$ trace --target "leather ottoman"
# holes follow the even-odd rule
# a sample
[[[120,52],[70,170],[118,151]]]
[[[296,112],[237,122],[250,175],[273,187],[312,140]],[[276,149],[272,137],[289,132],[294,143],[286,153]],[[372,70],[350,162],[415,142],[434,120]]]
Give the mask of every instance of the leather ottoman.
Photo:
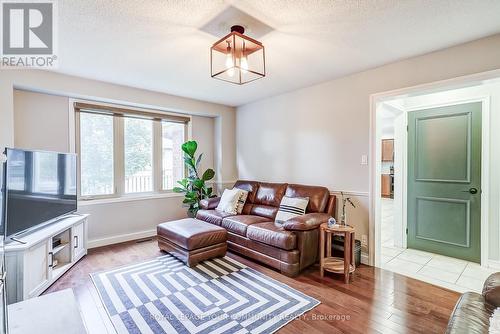
[[[166,251],[179,259],[191,267],[202,261],[217,257],[221,257],[225,255],[227,250],[227,232],[224,228],[193,218],[188,218],[159,224],[157,228],[158,244],[160,249]]]

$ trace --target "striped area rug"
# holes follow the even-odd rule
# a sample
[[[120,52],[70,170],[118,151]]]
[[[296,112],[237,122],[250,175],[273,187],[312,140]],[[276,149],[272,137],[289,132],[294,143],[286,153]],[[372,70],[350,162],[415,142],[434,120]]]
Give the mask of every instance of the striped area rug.
[[[228,257],[214,259],[203,262],[190,269],[170,254],[153,260],[91,275],[103,303],[118,334],[133,333],[273,333],[297,317],[318,305],[319,301],[250,268]]]

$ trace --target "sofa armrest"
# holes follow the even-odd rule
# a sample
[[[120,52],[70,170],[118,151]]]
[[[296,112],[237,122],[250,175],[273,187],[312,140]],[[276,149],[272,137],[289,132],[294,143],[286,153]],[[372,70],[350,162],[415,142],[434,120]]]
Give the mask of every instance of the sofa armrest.
[[[314,229],[319,227],[319,225],[323,223],[328,222],[328,220],[331,216],[325,213],[311,213],[307,214],[292,218],[284,222],[282,226],[285,230],[301,231],[305,231]]]
[[[484,283],[482,293],[485,299],[488,303],[493,305],[497,307],[500,306],[500,271],[489,276]]]
[[[201,209],[209,210],[214,209],[218,206],[219,203],[221,198],[219,197],[212,197],[214,198],[210,198],[201,200],[199,204]]]

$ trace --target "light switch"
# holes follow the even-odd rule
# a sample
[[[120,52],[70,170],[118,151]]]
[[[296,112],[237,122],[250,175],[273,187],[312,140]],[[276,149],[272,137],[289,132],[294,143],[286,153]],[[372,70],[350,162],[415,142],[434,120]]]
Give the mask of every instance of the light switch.
[[[368,159],[367,155],[362,155],[361,158],[361,165],[368,165]]]

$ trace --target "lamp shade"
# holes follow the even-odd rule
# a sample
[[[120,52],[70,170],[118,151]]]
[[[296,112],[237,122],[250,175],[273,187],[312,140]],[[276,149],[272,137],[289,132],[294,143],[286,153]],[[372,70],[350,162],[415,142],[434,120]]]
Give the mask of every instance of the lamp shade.
[[[230,33],[215,43],[211,48],[211,77],[240,85],[265,77],[265,53],[264,46],[259,42],[243,34],[245,30],[240,26],[233,26]]]

